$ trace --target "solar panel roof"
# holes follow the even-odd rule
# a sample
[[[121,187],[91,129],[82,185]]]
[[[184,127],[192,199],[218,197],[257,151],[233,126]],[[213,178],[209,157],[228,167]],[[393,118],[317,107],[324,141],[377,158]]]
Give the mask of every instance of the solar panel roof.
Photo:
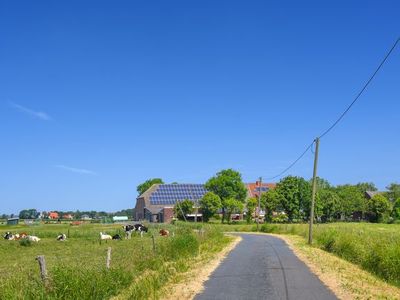
[[[155,205],[174,205],[178,201],[182,201],[188,199],[193,201],[197,201],[203,197],[207,192],[203,184],[161,184],[150,196],[150,204]]]

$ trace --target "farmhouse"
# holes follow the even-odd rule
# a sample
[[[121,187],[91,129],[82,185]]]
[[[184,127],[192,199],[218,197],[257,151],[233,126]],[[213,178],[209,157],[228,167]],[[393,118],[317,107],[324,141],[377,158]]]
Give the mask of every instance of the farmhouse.
[[[259,181],[258,181],[254,183],[247,183],[246,185],[248,192],[248,198],[254,198],[259,196],[260,190],[261,192],[262,193],[269,191],[267,190],[273,189],[276,187],[276,183],[261,183],[261,187]]]
[[[49,215],[49,219],[59,219],[59,214],[56,212],[50,212]]]
[[[135,210],[135,221],[145,220],[152,222],[163,222],[168,223],[172,221],[173,215],[173,208],[176,203],[183,200],[188,199],[196,202],[200,200],[207,192],[203,184],[155,184],[137,198]]]
[[[89,215],[85,214],[84,213],[81,217],[81,220],[92,220],[92,219]]]
[[[172,221],[174,215],[173,208],[177,202],[187,199],[197,202],[207,193],[204,184],[155,184],[137,198],[134,217],[136,221],[146,220],[150,222],[163,222],[168,223]],[[248,192],[248,197],[256,197],[261,189],[261,193],[268,191],[270,189],[275,188],[276,184],[272,183],[262,183],[260,187],[258,183],[248,183],[246,185]],[[187,215],[188,219],[191,220],[195,218],[194,215]],[[201,220],[201,212],[196,216]]]

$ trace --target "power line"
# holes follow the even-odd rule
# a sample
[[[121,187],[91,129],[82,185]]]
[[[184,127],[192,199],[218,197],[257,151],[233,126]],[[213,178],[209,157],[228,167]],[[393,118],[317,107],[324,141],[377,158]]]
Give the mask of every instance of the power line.
[[[332,125],[321,134],[318,138],[320,139],[329,133],[343,118],[360,97],[374,78],[386,61],[396,47],[400,40],[400,38],[398,38],[390,49],[385,56],[379,65],[371,76],[354,99],[346,109]],[[271,180],[281,176],[293,167],[307,152],[309,150],[313,151],[312,147],[315,142],[315,139],[301,154],[298,158],[279,174],[272,177],[266,178],[267,180]]]
[[[398,38],[384,58],[379,65],[375,71],[362,88],[355,98],[351,103],[335,122],[326,130],[319,136],[320,139],[330,132],[343,118],[351,108],[357,101],[363,93],[379,71],[393,51],[397,45],[400,40],[400,38]]]
[[[266,178],[264,179],[270,180],[274,179],[284,174],[285,173],[295,165],[308,151],[312,146],[314,143],[314,141],[313,141],[296,160],[280,173],[277,175],[272,177]]]

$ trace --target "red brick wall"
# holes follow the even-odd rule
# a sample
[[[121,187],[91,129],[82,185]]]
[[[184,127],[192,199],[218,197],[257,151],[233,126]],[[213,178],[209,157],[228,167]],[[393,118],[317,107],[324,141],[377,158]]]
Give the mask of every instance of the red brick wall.
[[[172,219],[174,216],[173,208],[164,208],[163,211],[164,219],[164,223],[169,223],[173,220]]]

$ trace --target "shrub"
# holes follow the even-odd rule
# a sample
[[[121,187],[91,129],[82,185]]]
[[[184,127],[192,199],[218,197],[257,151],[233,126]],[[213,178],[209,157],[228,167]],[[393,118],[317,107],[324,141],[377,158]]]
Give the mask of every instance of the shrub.
[[[19,243],[20,245],[24,247],[28,247],[32,245],[32,243],[29,239],[25,238],[24,238],[20,240]]]

